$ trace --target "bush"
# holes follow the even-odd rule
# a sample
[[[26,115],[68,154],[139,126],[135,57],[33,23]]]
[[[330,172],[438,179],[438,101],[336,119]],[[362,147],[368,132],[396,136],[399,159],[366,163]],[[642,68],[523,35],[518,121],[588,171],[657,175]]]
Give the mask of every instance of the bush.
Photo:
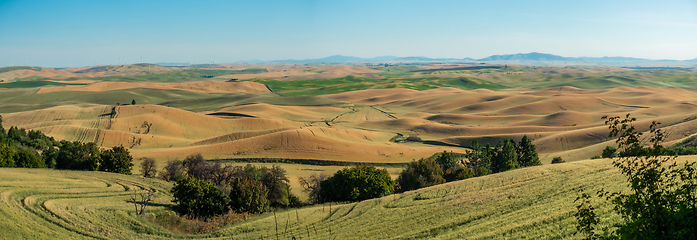
[[[157,174],[157,168],[155,160],[151,158],[145,158],[141,163],[141,172],[143,176],[143,177],[150,178],[155,177]]]
[[[660,123],[654,121],[650,126],[650,131],[653,135],[649,139],[653,146],[641,146],[640,141],[642,133],[637,131],[632,124],[636,119],[627,114],[625,118],[604,116],[605,122],[611,130],[608,137],[619,137],[616,141],[620,150],[619,157],[613,160],[613,165],[618,168],[622,174],[626,176],[630,190],[623,192],[611,192],[600,190],[599,197],[608,199],[615,205],[613,209],[622,217],[622,222],[615,224],[612,229],[607,229],[601,234],[595,232],[595,226],[599,221],[596,217],[587,193],[582,192],[578,200],[582,200],[577,213],[577,229],[589,239],[607,238],[612,239],[695,239],[697,235],[695,224],[697,220],[697,168],[697,162],[687,162],[683,164],[672,163],[665,165],[675,159],[671,157],[661,157],[665,150],[660,144],[665,136],[663,131],[657,127]]]
[[[445,171],[444,176],[445,180],[448,182],[462,180],[474,177],[474,175],[473,171],[469,168],[462,166],[458,166],[452,168]]]
[[[561,159],[563,158],[558,156],[556,157],[554,157],[551,163],[553,164],[564,163],[565,163],[565,160]]]
[[[407,169],[403,170],[398,178],[399,190],[401,192],[413,190],[421,188],[445,183],[446,181],[443,177],[443,171],[437,162],[433,159],[421,159],[418,161],[413,161],[408,165]]]
[[[617,149],[611,146],[606,146],[602,153],[602,158],[611,158],[616,157],[616,155]]]
[[[171,190],[174,200],[171,201],[178,204],[177,209],[180,214],[206,218],[225,213],[229,200],[225,194],[211,183],[204,180],[193,178],[185,178],[176,182],[174,186]]]
[[[360,166],[362,167],[346,168],[337,172],[331,177],[321,183],[320,196],[321,202],[334,201],[360,201],[368,199],[376,198],[388,195],[394,193],[394,182],[389,175],[386,170],[380,170],[372,166]]]
[[[270,204],[268,197],[269,191],[262,183],[250,177],[240,177],[242,178],[237,178],[233,181],[231,190],[229,195],[230,201],[230,208],[239,213],[247,212],[250,213],[262,213],[268,211]]]

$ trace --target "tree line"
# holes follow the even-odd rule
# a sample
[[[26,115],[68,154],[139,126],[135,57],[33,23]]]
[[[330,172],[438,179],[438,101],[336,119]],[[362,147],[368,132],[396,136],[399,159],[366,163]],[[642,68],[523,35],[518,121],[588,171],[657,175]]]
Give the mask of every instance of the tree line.
[[[0,167],[46,168],[113,172],[131,175],[132,164],[132,157],[127,149],[121,146],[117,146],[110,149],[101,149],[93,142],[87,143],[83,143],[76,141],[72,142],[64,140],[60,141],[56,141],[53,137],[49,137],[37,130],[28,130],[12,126],[6,132],[2,124],[2,116],[0,116]]]
[[[346,202],[359,201],[386,196],[398,192],[402,192],[435,185],[524,167],[541,165],[535,148],[530,139],[524,136],[519,144],[507,138],[494,147],[488,145],[483,147],[474,141],[472,145],[473,149],[464,155],[445,151],[430,157],[411,162],[400,174],[397,181],[392,180],[387,170],[369,166],[359,166],[342,169],[331,176],[323,175],[313,175],[306,178],[300,177],[300,184],[308,195],[308,205],[329,202]],[[285,170],[277,166],[271,168],[248,166],[225,166],[220,163],[210,164],[200,154],[190,156],[182,161],[170,160],[159,174],[162,179],[176,182],[171,191],[180,214],[198,217],[207,218],[233,211],[240,213],[263,213],[274,208],[294,207],[302,205],[298,198],[290,193],[289,183]],[[154,177],[154,160],[145,160],[141,167],[144,174]]]
[[[159,174],[160,178],[167,181],[176,181],[171,191],[174,198],[173,202],[177,204],[176,210],[181,214],[204,219],[224,214],[230,211],[241,213],[261,213],[266,212],[272,208],[296,207],[301,205],[299,198],[290,193],[289,180],[284,169],[278,166],[268,167],[256,167],[249,164],[243,167],[226,165],[219,163],[211,164],[200,154],[187,156],[183,161],[175,160],[169,160]],[[153,159],[145,159],[141,166],[144,176],[156,177],[156,167]]]

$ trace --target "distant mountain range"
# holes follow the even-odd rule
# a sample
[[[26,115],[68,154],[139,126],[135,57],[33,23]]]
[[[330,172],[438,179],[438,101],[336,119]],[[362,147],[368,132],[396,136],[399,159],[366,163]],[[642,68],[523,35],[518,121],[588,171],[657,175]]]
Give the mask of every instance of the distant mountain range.
[[[533,63],[546,64],[603,64],[626,65],[697,65],[697,58],[689,60],[656,60],[627,57],[566,57],[544,53],[532,52],[530,53],[524,53],[500,55],[494,55],[484,58],[479,59],[467,58],[432,58],[417,56],[407,57],[385,56],[370,58],[364,58],[339,55],[335,55],[323,58],[315,59],[294,60],[292,59],[284,60],[266,61],[264,62],[283,63],[346,63],[350,62],[357,63],[403,62],[454,62],[499,63],[514,63],[529,64]]]

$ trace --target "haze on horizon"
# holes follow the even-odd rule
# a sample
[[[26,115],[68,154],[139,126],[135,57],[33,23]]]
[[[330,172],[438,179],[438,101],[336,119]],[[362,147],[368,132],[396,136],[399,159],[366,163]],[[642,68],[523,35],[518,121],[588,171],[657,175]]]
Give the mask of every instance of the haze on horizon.
[[[481,58],[496,54],[540,52],[570,57],[591,57],[618,56],[657,59],[687,60],[697,58],[697,2],[688,0],[656,1],[564,1],[325,1],[34,1],[0,1],[0,66],[25,65],[49,67],[69,67],[128,63],[155,62],[227,63],[240,61],[320,58],[337,54],[357,57],[396,56],[422,56],[436,58]]]

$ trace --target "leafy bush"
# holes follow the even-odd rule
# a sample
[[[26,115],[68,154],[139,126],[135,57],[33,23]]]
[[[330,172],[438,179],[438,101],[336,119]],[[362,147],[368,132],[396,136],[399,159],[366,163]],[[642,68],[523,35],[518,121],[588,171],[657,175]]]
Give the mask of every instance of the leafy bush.
[[[616,157],[617,148],[610,146],[606,146],[602,153],[602,158],[611,158]]]
[[[639,140],[643,133],[637,131],[632,124],[636,119],[627,114],[625,118],[604,116],[605,122],[609,126],[610,132],[609,137],[619,137],[616,141],[620,150],[619,157],[612,162],[627,179],[630,189],[630,193],[599,191],[600,195],[615,204],[614,209],[621,216],[623,221],[601,234],[595,232],[595,225],[600,221],[595,218],[594,208],[590,204],[588,193],[582,193],[579,199],[583,199],[576,214],[578,220],[577,227],[588,239],[596,239],[602,237],[616,239],[693,239],[697,238],[697,229],[694,224],[697,220],[697,162],[687,162],[681,165],[674,162],[667,167],[663,165],[674,160],[674,157],[661,157],[665,150],[660,144],[666,135],[657,127],[660,123],[653,121],[650,127],[650,133],[654,134],[649,139],[653,146],[642,146]]]
[[[359,166],[361,167],[347,168],[343,169],[337,172],[331,177],[321,183],[320,196],[321,202],[334,201],[358,201],[385,196],[394,193],[394,182],[390,177],[386,170],[380,170],[372,166]]]
[[[411,162],[407,167],[407,169],[403,170],[400,174],[397,181],[399,185],[399,191],[403,192],[440,184],[447,182],[443,177],[443,172],[439,164],[433,159],[419,159],[421,160]]]
[[[204,180],[193,178],[185,178],[177,181],[171,190],[174,200],[171,200],[178,204],[177,209],[179,213],[186,215],[191,215],[197,217],[208,218],[217,215],[226,213],[226,207],[229,201],[228,197],[211,183]]]
[[[565,163],[565,160],[561,159],[563,158],[558,156],[556,157],[554,157],[551,163],[553,164],[564,163]]]
[[[444,177],[447,182],[462,180],[474,177],[474,175],[473,171],[469,168],[462,166],[456,166],[458,167],[453,167],[450,169],[446,170],[443,177]]]

